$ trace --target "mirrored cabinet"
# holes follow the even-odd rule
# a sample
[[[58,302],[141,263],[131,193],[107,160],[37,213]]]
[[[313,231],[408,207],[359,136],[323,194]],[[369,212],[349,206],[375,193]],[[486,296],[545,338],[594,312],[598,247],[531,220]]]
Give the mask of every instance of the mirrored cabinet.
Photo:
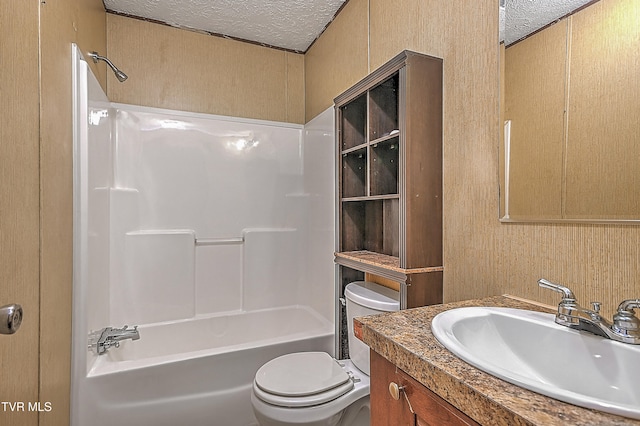
[[[347,283],[357,280],[374,280],[399,290],[401,309],[438,303],[442,300],[442,59],[405,50],[335,99],[337,144],[337,202],[338,234],[335,260],[339,267],[338,294],[342,295]]]

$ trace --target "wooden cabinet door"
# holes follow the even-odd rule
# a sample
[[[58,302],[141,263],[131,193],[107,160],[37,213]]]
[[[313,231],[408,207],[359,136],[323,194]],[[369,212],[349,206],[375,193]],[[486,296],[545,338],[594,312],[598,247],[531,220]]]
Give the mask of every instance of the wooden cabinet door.
[[[374,351],[370,351],[371,363],[371,426],[404,426],[408,425],[423,426],[479,426],[479,424],[467,416],[455,407],[431,391]],[[393,399],[389,391],[389,386],[392,382],[403,388],[398,400]]]
[[[393,399],[389,392],[389,386],[391,382],[398,383],[399,378],[396,371],[396,367],[379,354],[370,349],[370,380],[371,426],[415,426],[415,416],[411,411],[407,402],[401,394],[398,400]]]

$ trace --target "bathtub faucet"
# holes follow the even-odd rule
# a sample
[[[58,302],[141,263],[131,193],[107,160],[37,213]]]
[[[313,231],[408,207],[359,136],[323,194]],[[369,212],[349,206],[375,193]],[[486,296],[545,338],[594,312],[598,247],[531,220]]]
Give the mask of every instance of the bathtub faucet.
[[[120,341],[128,339],[134,340],[138,340],[140,336],[136,326],[130,328],[126,325],[122,328],[118,328],[106,327],[101,330],[94,332],[89,335],[89,349],[94,350],[98,355],[102,355],[110,348],[114,346],[119,348]]]

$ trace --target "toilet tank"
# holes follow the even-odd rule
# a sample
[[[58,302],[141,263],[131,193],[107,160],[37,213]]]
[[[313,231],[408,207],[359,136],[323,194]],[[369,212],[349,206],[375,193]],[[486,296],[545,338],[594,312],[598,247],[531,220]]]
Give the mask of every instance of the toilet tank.
[[[399,310],[399,292],[372,282],[360,281],[356,281],[347,285],[345,289],[346,307],[346,311],[348,326],[348,335],[349,357],[355,366],[364,373],[369,375],[369,347],[355,336],[353,328],[353,318]]]

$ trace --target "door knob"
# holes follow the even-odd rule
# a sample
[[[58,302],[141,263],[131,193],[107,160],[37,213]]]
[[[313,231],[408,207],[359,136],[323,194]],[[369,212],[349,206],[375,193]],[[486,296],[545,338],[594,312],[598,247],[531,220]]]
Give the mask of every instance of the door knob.
[[[23,313],[22,307],[18,304],[11,304],[0,307],[0,334],[14,334],[18,330],[20,326],[22,321]]]

